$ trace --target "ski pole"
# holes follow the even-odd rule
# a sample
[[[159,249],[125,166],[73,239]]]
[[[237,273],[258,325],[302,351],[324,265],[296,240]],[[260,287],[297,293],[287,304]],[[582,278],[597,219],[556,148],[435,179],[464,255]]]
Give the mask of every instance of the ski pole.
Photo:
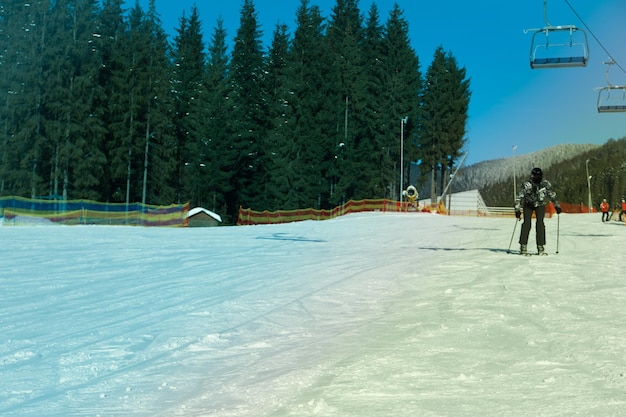
[[[507,248],[507,253],[510,253],[510,251],[513,239],[515,235],[515,232],[517,224],[519,221],[520,220],[516,218],[516,219],[513,231],[510,242],[508,249]]]
[[[557,214],[557,237],[556,250],[556,254],[560,253],[559,252],[559,245],[560,227],[560,216],[561,215]]]

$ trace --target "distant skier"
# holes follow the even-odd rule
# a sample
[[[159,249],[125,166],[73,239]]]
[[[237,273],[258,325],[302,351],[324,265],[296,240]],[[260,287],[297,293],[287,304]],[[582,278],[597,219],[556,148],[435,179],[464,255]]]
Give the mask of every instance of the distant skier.
[[[623,197],[621,200],[621,210],[619,216],[619,220],[620,222],[623,221],[623,217],[626,213],[626,201]]]
[[[531,172],[530,180],[522,184],[521,188],[515,203],[515,214],[518,220],[520,220],[523,212],[523,217],[524,221],[522,225],[519,242],[521,254],[527,254],[527,245],[530,231],[533,211],[535,213],[536,219],[536,242],[539,255],[545,254],[544,246],[546,242],[544,219],[546,206],[551,200],[554,204],[557,214],[561,214],[561,208],[556,198],[556,194],[552,189],[551,183],[543,179],[543,174],[541,168],[533,168]]]
[[[600,205],[600,209],[602,213],[602,222],[608,222],[610,218],[609,213],[609,205],[606,199],[603,199],[602,203]],[[606,221],[605,219],[606,217]]]

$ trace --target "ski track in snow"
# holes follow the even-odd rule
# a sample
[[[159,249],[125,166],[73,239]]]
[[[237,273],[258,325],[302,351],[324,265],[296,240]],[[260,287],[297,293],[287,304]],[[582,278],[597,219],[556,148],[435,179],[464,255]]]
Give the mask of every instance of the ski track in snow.
[[[626,297],[622,261],[611,248],[624,247],[626,228],[617,223],[601,224],[595,215],[561,215],[559,254],[555,254],[557,218],[547,220],[549,257],[523,257],[506,253],[514,220],[414,214],[367,213],[321,222],[305,222],[286,225],[197,229],[161,229],[85,226],[63,227],[0,227],[3,251],[0,267],[0,416],[345,416],[574,416],[626,416],[626,335],[622,332]]]

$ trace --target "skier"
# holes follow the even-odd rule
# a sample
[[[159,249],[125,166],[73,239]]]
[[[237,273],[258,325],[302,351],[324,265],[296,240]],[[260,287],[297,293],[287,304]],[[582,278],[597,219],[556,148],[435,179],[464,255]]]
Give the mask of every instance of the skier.
[[[518,220],[521,220],[522,210],[524,221],[522,225],[519,242],[521,254],[527,254],[527,247],[528,239],[531,227],[532,215],[534,211],[536,218],[536,243],[539,256],[545,254],[544,246],[546,242],[544,219],[546,206],[551,200],[554,204],[558,216],[561,212],[561,208],[556,198],[556,194],[552,189],[551,183],[543,179],[543,174],[541,168],[532,168],[530,180],[522,184],[521,188],[515,203],[515,214]]]
[[[609,205],[606,199],[603,199],[602,204],[601,202],[600,207],[602,214],[602,222],[608,222],[610,217],[609,216]],[[606,221],[605,219],[606,217]]]
[[[622,219],[622,215],[623,217],[626,213],[626,201],[623,197],[621,200],[621,210],[619,216],[619,220],[621,223]]]

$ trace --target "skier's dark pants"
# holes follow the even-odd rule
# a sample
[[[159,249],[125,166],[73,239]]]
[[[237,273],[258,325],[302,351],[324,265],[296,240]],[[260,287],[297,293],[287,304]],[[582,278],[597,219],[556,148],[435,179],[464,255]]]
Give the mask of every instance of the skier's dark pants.
[[[536,218],[536,244],[542,246],[546,244],[544,219],[545,213],[545,206],[540,206],[536,207],[525,205],[523,209],[523,218],[524,220],[522,225],[519,243],[526,245],[528,241],[531,225],[533,211],[535,212]]]

